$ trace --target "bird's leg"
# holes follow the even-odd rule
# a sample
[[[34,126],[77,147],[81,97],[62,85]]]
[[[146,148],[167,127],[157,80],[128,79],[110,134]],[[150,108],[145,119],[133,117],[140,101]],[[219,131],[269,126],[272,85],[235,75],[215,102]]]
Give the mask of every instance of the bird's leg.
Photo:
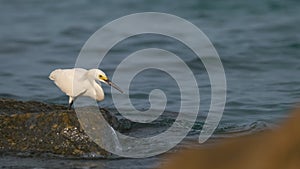
[[[73,104],[73,99],[70,104],[69,102],[68,110],[71,110],[71,108]]]
[[[72,97],[69,97],[69,105],[68,110],[71,110],[71,108],[73,104],[74,101]]]

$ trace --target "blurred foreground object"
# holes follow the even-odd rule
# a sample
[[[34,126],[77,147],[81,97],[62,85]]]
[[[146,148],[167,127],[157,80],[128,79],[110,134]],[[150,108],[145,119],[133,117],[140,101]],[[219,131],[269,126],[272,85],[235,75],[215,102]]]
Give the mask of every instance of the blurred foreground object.
[[[233,138],[222,140],[216,144],[205,147],[195,149],[191,149],[183,151],[171,156],[169,161],[161,168],[166,169],[181,169],[185,168],[190,169],[260,169],[300,169],[300,109],[296,109],[292,114],[291,117],[278,128],[273,131],[267,131],[237,138]]]

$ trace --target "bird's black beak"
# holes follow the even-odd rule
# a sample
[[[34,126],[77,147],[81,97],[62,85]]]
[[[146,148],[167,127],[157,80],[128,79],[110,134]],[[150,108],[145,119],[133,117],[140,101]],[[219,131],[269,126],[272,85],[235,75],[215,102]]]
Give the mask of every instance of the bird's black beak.
[[[106,80],[107,84],[111,86],[117,90],[121,93],[124,93],[119,87],[108,79]]]

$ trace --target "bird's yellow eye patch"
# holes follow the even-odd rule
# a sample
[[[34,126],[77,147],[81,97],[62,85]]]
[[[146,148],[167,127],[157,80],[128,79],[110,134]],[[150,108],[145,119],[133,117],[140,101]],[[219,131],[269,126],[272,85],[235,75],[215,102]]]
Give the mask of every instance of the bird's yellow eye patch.
[[[109,79],[107,77],[103,75],[99,75],[99,79],[106,81]]]

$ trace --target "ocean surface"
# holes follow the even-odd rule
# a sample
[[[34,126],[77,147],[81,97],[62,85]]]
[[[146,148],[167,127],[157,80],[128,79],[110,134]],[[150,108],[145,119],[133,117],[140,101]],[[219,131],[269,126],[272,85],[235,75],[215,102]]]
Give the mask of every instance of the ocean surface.
[[[176,1],[167,0],[159,1],[123,1],[111,0],[107,1],[83,0],[64,1],[12,0],[0,0],[0,97],[11,98],[22,100],[33,100],[51,103],[67,105],[68,98],[47,78],[51,71],[58,68],[73,68],[83,45],[93,33],[106,24],[122,16],[139,12],[163,12],[179,16],[193,23],[205,33],[214,45],[220,56],[226,74],[227,88],[227,98],[225,110],[221,121],[213,137],[221,137],[235,133],[249,133],[274,126],[278,124],[289,115],[288,111],[300,100],[300,24],[300,0],[263,0],[243,1],[237,0],[215,1],[204,0]],[[197,141],[198,135],[204,123],[202,113],[208,112],[211,97],[209,80],[204,66],[194,59],[190,50],[185,46],[176,41],[163,36],[153,35],[139,35],[128,39],[116,45],[108,54],[104,63],[99,66],[111,77],[120,57],[125,57],[138,50],[150,48],[162,48],[179,55],[195,73],[201,95],[200,114],[193,129],[188,138]],[[0,167],[43,168],[59,168],[63,167],[72,168],[153,168],[160,164],[161,158],[157,157],[138,159],[103,159],[99,160],[67,159],[49,159],[45,157],[31,158],[9,157],[0,157]],[[159,88],[164,91],[168,99],[166,111],[171,112],[178,112],[180,103],[180,95],[177,85],[168,74],[155,70],[148,70],[137,75],[131,84],[129,92],[132,104],[139,110],[149,109],[149,92],[154,89]],[[115,110],[111,98],[110,88],[103,85],[108,98],[99,104],[108,109]]]

